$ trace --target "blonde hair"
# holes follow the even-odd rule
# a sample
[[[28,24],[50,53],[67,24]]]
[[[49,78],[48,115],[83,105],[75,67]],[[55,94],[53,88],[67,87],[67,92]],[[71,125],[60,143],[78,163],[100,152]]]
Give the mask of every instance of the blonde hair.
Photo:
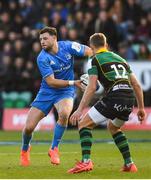
[[[97,48],[103,46],[105,46],[107,42],[106,37],[103,33],[96,33],[92,35],[92,37],[91,35],[89,40],[90,44],[91,44],[95,46]]]

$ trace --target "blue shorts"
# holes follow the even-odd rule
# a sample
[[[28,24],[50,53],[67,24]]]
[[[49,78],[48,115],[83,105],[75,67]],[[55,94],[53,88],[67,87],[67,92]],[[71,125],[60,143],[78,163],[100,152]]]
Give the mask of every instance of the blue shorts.
[[[54,105],[55,104],[61,100],[63,99],[70,98],[74,98],[74,92],[72,91],[64,91],[63,93],[62,91],[60,95],[60,93],[58,94],[54,94],[52,95],[51,93],[51,95],[47,93],[38,93],[35,99],[31,104],[32,107],[35,107],[42,111],[46,116],[50,111]]]

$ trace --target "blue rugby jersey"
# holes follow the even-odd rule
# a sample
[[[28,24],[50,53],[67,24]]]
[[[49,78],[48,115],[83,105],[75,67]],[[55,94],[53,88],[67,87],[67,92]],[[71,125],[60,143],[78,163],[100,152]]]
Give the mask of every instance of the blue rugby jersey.
[[[37,64],[39,69],[42,76],[42,81],[41,86],[39,92],[40,93],[46,92],[50,93],[61,92],[59,91],[65,90],[74,91],[74,87],[72,86],[71,86],[64,88],[55,88],[51,87],[46,83],[45,78],[50,75],[54,74],[54,77],[57,79],[70,80],[74,80],[73,64],[74,56],[84,56],[84,53],[85,45],[80,44],[76,42],[66,41],[58,41],[58,51],[55,55],[48,52],[43,49],[39,54],[37,58]]]

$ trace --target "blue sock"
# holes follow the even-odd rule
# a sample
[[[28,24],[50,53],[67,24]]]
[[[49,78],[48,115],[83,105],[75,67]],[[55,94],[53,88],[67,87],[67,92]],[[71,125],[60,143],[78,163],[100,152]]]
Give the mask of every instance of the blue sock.
[[[53,148],[58,147],[58,145],[60,142],[66,128],[67,127],[62,126],[57,123],[54,130],[54,135],[52,143],[52,147],[50,148],[55,149]]]
[[[22,149],[23,151],[27,151],[31,140],[32,138],[32,134],[30,135],[26,135],[28,134],[23,133],[22,138]]]

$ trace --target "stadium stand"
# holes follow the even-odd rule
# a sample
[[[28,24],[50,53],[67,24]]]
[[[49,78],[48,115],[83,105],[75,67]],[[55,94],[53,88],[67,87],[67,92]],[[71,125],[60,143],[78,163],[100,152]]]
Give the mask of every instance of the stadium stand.
[[[32,98],[32,93],[27,91],[20,92],[14,91],[10,91],[12,92],[4,92],[3,91],[2,96],[4,100],[4,108],[21,108],[29,106]]]
[[[33,99],[40,85],[41,78],[36,65],[36,57],[41,48],[37,38],[38,30],[46,26],[55,26],[58,30],[58,39],[61,40],[69,39],[78,41],[82,43],[88,44],[89,36],[95,32],[103,32],[107,36],[110,49],[120,52],[118,53],[129,61],[139,61],[143,59],[150,61],[151,59],[151,2],[149,1],[131,0],[89,0],[85,1],[79,0],[68,1],[62,0],[45,0],[41,1],[35,0],[0,0],[0,55],[1,63],[0,68],[3,70],[0,75],[1,81],[0,85],[3,92],[4,107],[27,107]],[[83,72],[81,62],[75,61],[75,74],[77,79]],[[140,53],[140,51],[146,46],[146,52]],[[24,93],[21,93],[25,91],[30,92],[30,96]],[[28,98],[28,102],[24,100]],[[21,95],[16,95],[17,92]]]

